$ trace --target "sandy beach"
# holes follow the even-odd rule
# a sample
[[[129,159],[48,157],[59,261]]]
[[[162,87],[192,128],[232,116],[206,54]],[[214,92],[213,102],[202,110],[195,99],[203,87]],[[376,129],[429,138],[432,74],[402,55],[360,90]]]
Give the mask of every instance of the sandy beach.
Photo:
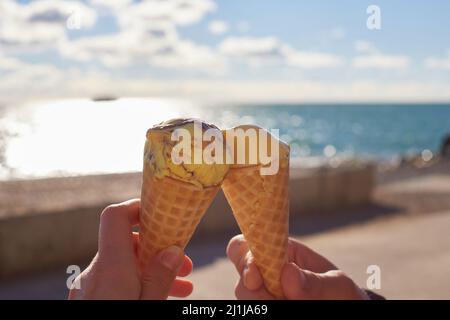
[[[298,216],[291,222],[291,235],[326,256],[352,277],[359,285],[364,286],[367,278],[366,270],[369,265],[377,265],[381,268],[382,286],[379,292],[388,298],[397,299],[412,299],[449,298],[450,276],[447,265],[450,265],[450,235],[448,231],[450,227],[450,162],[440,162],[432,166],[419,169],[406,166],[377,175],[377,183],[371,205],[359,208]],[[190,299],[234,299],[233,290],[237,275],[233,267],[225,257],[225,248],[228,240],[236,231],[232,231],[211,238],[205,243],[202,235],[195,235],[187,249],[187,253],[193,258],[195,265],[193,274],[189,277],[195,282],[195,289]],[[66,295],[65,281],[67,276],[63,267],[36,274],[3,281],[0,285],[0,298],[46,298],[63,299]]]

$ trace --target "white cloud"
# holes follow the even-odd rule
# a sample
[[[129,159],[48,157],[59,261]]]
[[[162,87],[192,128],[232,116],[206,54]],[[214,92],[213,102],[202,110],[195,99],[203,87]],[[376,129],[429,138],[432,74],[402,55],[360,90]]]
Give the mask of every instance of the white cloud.
[[[333,54],[319,52],[309,51],[301,51],[293,49],[286,45],[283,49],[284,56],[288,65],[308,69],[330,67],[336,67],[344,64],[341,58]]]
[[[210,33],[218,35],[226,33],[229,29],[229,25],[225,21],[217,20],[213,20],[215,21],[211,21],[208,26],[208,29]]]
[[[247,57],[251,56],[260,57],[277,56],[281,55],[280,49],[282,44],[276,38],[272,37],[262,37],[258,38],[248,37],[229,37],[222,41],[219,46],[219,50],[226,55],[242,57]]]
[[[93,26],[97,18],[96,12],[82,3],[62,0],[49,0],[33,1],[27,4],[19,4],[11,0],[2,0],[0,4],[0,44],[5,50],[10,49],[39,49],[43,47],[50,46],[62,40],[66,37],[66,23],[69,17],[75,13],[79,15],[82,23],[82,27],[88,28]]]
[[[213,49],[192,42],[179,37],[177,27],[195,23],[202,19],[207,13],[215,10],[215,3],[210,0],[198,0],[194,1],[182,0],[150,0],[139,2],[133,2],[125,0],[117,0],[110,2],[106,0],[91,0],[91,3],[100,6],[108,6],[116,16],[120,28],[119,32],[113,34],[89,36],[70,41],[62,41],[59,46],[60,53],[64,56],[74,60],[89,62],[95,60],[109,67],[124,67],[138,63],[142,63],[165,68],[194,68],[209,72],[208,67],[215,74],[219,69],[223,71],[225,65],[220,56],[216,55]]]
[[[206,46],[199,45],[187,40],[180,39],[174,26],[169,25],[161,28],[154,27],[143,30],[130,30],[121,32],[117,34],[83,38],[77,40],[64,42],[61,46],[60,50],[63,55],[72,59],[87,62],[96,60],[109,67],[123,67],[138,63],[149,64],[153,66],[164,68],[195,69],[208,73],[215,74],[224,73],[226,68],[225,60],[212,49]]]
[[[66,25],[68,19],[74,12],[80,16],[83,27],[93,26],[97,18],[95,10],[80,2],[49,0],[34,1],[28,4],[18,4],[11,0],[3,0],[0,5],[0,43],[17,50],[56,48],[63,57],[82,62],[98,61],[108,67],[124,67],[138,63],[148,64],[164,68],[192,68],[215,74],[224,74],[226,67],[226,59],[214,49],[179,37],[177,27],[197,23],[208,13],[217,9],[213,0],[198,0],[194,1],[184,0],[151,0],[136,2],[129,0],[89,0],[88,4],[97,9],[106,8],[116,17],[120,29],[117,33],[81,37],[73,40],[68,39]],[[222,21],[216,21],[210,26],[214,32],[225,32],[228,26]]]
[[[85,37],[75,40],[62,42],[59,49],[62,55],[71,59],[86,62],[96,60],[109,67],[120,67],[139,62],[146,61],[153,55],[162,52],[170,50],[178,40],[178,37],[174,26],[170,26],[158,28],[154,27],[143,30],[127,30],[114,34]]]
[[[447,53],[447,56],[441,57],[429,56],[431,57],[426,58],[424,63],[427,68],[438,69],[444,69],[442,70],[450,69],[450,49]]]
[[[11,13],[8,17],[15,17],[14,22],[0,30],[0,40],[16,48],[35,48],[40,47],[57,49],[62,56],[76,61],[87,62],[98,61],[108,67],[125,67],[139,63],[165,68],[197,69],[211,74],[222,74],[226,71],[228,58],[242,59],[252,65],[266,65],[272,63],[281,63],[291,66],[306,68],[328,67],[339,65],[340,59],[333,55],[319,52],[299,51],[273,37],[228,37],[216,48],[210,48],[179,37],[177,27],[198,22],[208,13],[217,9],[213,0],[198,0],[194,1],[182,0],[150,0],[139,2],[128,0],[89,0],[89,4],[98,7],[108,7],[118,20],[120,29],[117,33],[82,37],[71,40],[66,37],[66,19],[75,12],[81,17],[84,26],[93,26],[97,17],[94,10],[81,3],[69,1],[43,0],[24,5],[18,4],[10,0],[6,0],[1,4],[3,11]],[[210,30],[216,33],[225,33],[228,26],[224,21],[215,20],[210,25]],[[31,32],[22,32],[31,27]]]
[[[201,70],[207,73],[220,75],[225,73],[227,68],[225,59],[219,55],[217,53],[207,46],[201,46],[189,41],[179,41],[167,52],[161,52],[160,54],[156,54],[150,57],[150,63],[156,66],[170,68],[193,68]]]
[[[410,60],[409,56],[405,55],[399,55],[387,54],[383,53],[374,45],[370,42],[362,40],[355,42],[355,50],[359,52],[364,54],[357,56],[353,58],[352,65],[354,68],[363,69],[369,68],[376,69],[402,69],[407,68],[410,64]]]
[[[133,0],[91,0],[88,2],[94,6],[97,6],[102,8],[106,8],[114,10],[119,10],[124,8],[128,6],[133,3]]]
[[[424,81],[379,81],[363,79],[355,79],[349,82],[302,80],[278,81],[270,80],[202,79],[158,79],[149,77],[135,78],[128,78],[92,70],[85,72],[77,70],[52,70],[43,66],[40,72],[34,70],[34,75],[30,75],[27,70],[1,77],[0,86],[0,96],[10,98],[50,98],[73,97],[90,97],[107,94],[124,97],[149,96],[155,96],[177,98],[187,98],[194,101],[223,102],[293,102],[356,102],[371,101],[375,102],[386,101],[410,102],[415,101],[448,101],[450,97],[450,83]]]
[[[358,56],[354,58],[352,63],[353,67],[358,68],[368,68],[389,69],[402,69],[408,67],[410,63],[410,57],[403,55],[394,55],[378,54],[374,53],[376,54],[371,54],[362,56]]]
[[[0,96],[3,99],[16,99],[25,96],[38,96],[42,94],[42,92],[50,92],[62,84],[62,82],[65,76],[65,72],[49,64],[42,63],[40,64],[36,64],[26,63],[16,58],[3,55],[0,52]]]
[[[142,28],[151,24],[155,24],[168,23],[180,26],[193,24],[201,20],[206,14],[215,10],[217,5],[211,0],[198,0],[194,1],[184,0],[167,0],[163,1],[157,0],[148,0],[136,3],[135,3],[116,13],[120,25],[122,29],[135,28]]]
[[[60,52],[63,56],[72,60],[87,62],[94,61],[96,60],[109,67],[117,67],[124,66],[131,62],[131,56],[128,51],[133,49],[126,46],[130,44],[133,45],[136,43],[130,43],[126,37],[115,35],[104,35],[102,36],[83,38],[72,41],[66,41],[62,42],[59,48]],[[122,45],[118,45],[117,41],[119,40]]]
[[[450,99],[450,82],[416,81],[403,80],[387,81],[368,79],[355,79],[349,82],[345,82],[310,80],[292,80],[288,81],[219,79],[215,78],[199,79],[159,79],[147,77],[127,77],[92,69],[85,71],[81,69],[60,69],[47,64],[30,64],[13,57],[0,55],[0,96],[3,100],[8,99],[78,97],[89,97],[105,94],[111,94],[117,96],[162,96],[178,98],[187,98],[200,101],[204,100],[214,102],[288,102],[311,101],[323,102],[350,101],[445,101]],[[207,48],[203,55],[193,59],[206,60],[209,54]],[[196,60],[192,60],[186,64],[196,64]],[[188,43],[183,50],[190,50]]]
[[[266,63],[285,63],[290,66],[305,68],[336,67],[342,63],[341,59],[333,54],[311,51],[303,51],[295,49],[273,37],[262,37],[258,38],[250,37],[228,37],[219,46],[219,51],[223,54],[232,57],[243,59],[253,65],[262,65]]]
[[[275,37],[227,37],[215,48],[193,42],[180,36],[177,28],[198,22],[217,8],[212,0],[150,0],[137,3],[130,0],[91,0],[87,2],[96,8],[107,7],[118,19],[119,31],[112,34],[79,37],[75,40],[69,40],[66,35],[66,21],[71,12],[68,5],[79,5],[84,27],[94,26],[96,19],[96,12],[82,2],[49,0],[33,1],[29,4],[19,4],[10,0],[0,0],[0,97],[47,96],[90,96],[109,93],[120,96],[144,96],[153,95],[189,97],[195,99],[250,101],[388,101],[436,101],[450,99],[450,83],[398,81],[386,83],[382,81],[357,79],[351,82],[293,80],[289,81],[262,80],[246,81],[230,78],[207,77],[203,80],[178,77],[174,79],[136,78],[125,73],[100,71],[92,68],[91,63],[97,61],[110,68],[131,66],[140,63],[163,68],[192,69],[208,73],[223,75],[227,69],[228,63],[238,61],[263,66],[273,63],[300,68],[336,67],[344,63],[343,58],[331,53],[297,49]],[[45,63],[31,64],[1,53],[10,53],[7,48],[23,48],[25,52],[36,47],[57,48],[63,57],[89,63],[84,72],[82,67],[76,70],[60,69]],[[356,68],[406,68],[410,63],[409,56],[387,54],[380,51],[371,42],[359,41],[354,45],[358,53],[351,65]],[[440,57],[430,56],[424,62],[428,68],[450,69],[450,51],[447,56]],[[248,23],[243,23],[244,29],[233,24],[233,30],[248,31]],[[339,29],[330,33],[339,39]]]
[[[13,57],[8,57],[1,54],[1,51],[0,54],[0,70],[7,71],[16,70],[22,66],[23,64],[21,61]]]

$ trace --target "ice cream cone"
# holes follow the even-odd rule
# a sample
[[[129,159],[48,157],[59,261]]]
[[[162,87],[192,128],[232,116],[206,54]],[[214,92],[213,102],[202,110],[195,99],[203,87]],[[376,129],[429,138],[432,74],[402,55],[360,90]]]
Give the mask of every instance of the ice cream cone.
[[[222,184],[222,188],[240,228],[249,245],[250,250],[261,273],[267,290],[275,297],[280,299],[284,298],[281,282],[281,270],[288,260],[287,248],[289,228],[289,148],[284,142],[281,146],[284,150],[280,151],[279,169],[275,174],[267,175],[261,175],[261,165],[244,164],[232,166]]]
[[[141,266],[161,250],[173,245],[177,246],[184,249],[192,236],[202,217],[213,200],[219,189],[219,186],[208,187],[203,189],[191,184],[168,177],[162,179],[158,179],[153,176],[150,171],[144,169],[141,201],[140,224],[140,251],[139,258]]]
[[[224,177],[228,171],[229,166],[224,164],[188,163],[176,164],[173,158],[172,152],[177,142],[172,141],[174,130],[182,128],[194,133],[194,125],[199,125],[200,133],[208,129],[216,130],[221,137],[221,133],[217,127],[201,122],[196,122],[192,119],[174,119],[155,126],[148,131],[144,154],[143,180],[141,194],[139,262],[141,268],[156,254],[163,249],[173,245],[184,249],[189,241],[202,217],[213,200],[219,189]],[[195,151],[203,151],[205,144],[192,138],[188,145],[189,152],[193,155]]]

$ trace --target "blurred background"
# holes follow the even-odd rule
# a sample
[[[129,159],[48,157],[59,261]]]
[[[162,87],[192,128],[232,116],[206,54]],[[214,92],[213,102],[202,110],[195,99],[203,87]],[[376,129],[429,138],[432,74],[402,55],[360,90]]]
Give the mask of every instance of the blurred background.
[[[99,213],[107,204],[139,196],[143,146],[146,130],[155,123],[179,116],[199,117],[224,128],[247,122],[280,130],[280,137],[291,145],[291,234],[329,258],[366,288],[369,266],[376,265],[381,269],[381,288],[371,288],[391,299],[437,298],[450,299],[450,47],[450,2],[436,0],[427,2],[395,1],[352,1],[124,0],[1,0],[0,5],[0,298],[65,299],[68,264],[83,267],[95,253]],[[187,250],[197,264],[192,278],[197,286],[192,297],[201,299],[232,298],[236,274],[223,255],[228,238],[239,232],[221,193],[206,215]]]

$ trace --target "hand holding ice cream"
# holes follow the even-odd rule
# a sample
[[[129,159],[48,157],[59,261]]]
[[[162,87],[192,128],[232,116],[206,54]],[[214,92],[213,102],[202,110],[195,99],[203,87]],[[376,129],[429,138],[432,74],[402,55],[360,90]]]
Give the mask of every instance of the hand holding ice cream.
[[[347,277],[324,258],[298,243],[288,240],[288,221],[289,209],[288,188],[289,166],[289,147],[263,129],[253,126],[242,126],[235,128],[244,132],[255,130],[260,133],[252,140],[257,145],[245,144],[253,138],[244,135],[243,140],[226,140],[231,130],[222,132],[215,126],[201,122],[199,127],[193,119],[176,119],[161,123],[148,130],[145,146],[142,192],[142,201],[136,200],[108,207],[101,216],[99,238],[99,251],[89,267],[79,276],[70,292],[69,298],[82,299],[166,299],[169,295],[186,298],[193,290],[191,281],[176,278],[188,275],[192,270],[192,261],[183,254],[183,250],[221,185],[244,235],[231,240],[227,250],[228,257],[236,266],[241,277],[235,290],[237,298],[250,299],[288,298],[293,299],[336,299],[341,298],[354,299],[367,298],[366,294]],[[211,140],[224,149],[222,153],[211,147]],[[203,133],[210,132],[216,138],[203,140]],[[231,162],[210,162],[211,159],[231,159]],[[139,224],[140,234],[132,232],[132,226]],[[315,265],[310,267],[301,263],[303,258]],[[202,138],[198,139],[195,133],[199,130]],[[194,161],[200,153],[201,162]]]
[[[193,291],[193,285],[189,280],[178,278],[188,276],[192,271],[192,262],[179,248],[171,247],[163,250],[154,257],[140,270],[138,266],[138,259],[136,253],[140,246],[138,233],[132,231],[132,227],[139,224],[140,199],[134,199],[122,203],[111,205],[104,209],[100,217],[99,243],[98,252],[90,264],[74,281],[69,292],[69,299],[95,300],[100,299],[130,299],[134,300],[165,299],[169,296],[180,297],[186,297]]]
[[[369,299],[368,293],[359,287],[345,274],[341,271],[332,263],[324,257],[301,243],[293,239],[289,239],[288,244],[288,263],[284,265],[281,274],[281,284],[286,299],[293,300],[339,300],[343,299],[352,300],[356,300]],[[262,275],[251,252],[249,252],[249,244],[241,234],[231,239],[227,248],[227,255],[236,268],[240,276],[235,291],[237,299],[254,300],[267,300],[275,298],[265,287]],[[373,297],[379,299],[383,297],[370,293]]]

